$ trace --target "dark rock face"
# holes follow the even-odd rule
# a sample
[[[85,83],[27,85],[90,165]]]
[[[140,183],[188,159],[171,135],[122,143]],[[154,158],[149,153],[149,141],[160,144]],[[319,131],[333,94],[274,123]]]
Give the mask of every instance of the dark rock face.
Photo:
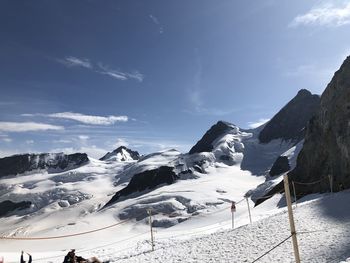
[[[133,151],[124,146],[120,146],[112,152],[109,152],[101,158],[98,160],[102,160],[103,161],[108,159],[112,157],[112,156],[116,156],[119,153],[123,154],[123,151],[121,150],[124,150],[129,153],[131,158],[134,160],[138,160],[140,159],[140,155],[137,151]],[[125,161],[125,159],[120,160],[123,161]]]
[[[134,175],[127,186],[121,190],[116,193],[112,198],[105,206],[106,207],[118,201],[122,197],[126,197],[132,194],[136,194],[137,192],[141,192],[147,190],[151,190],[156,188],[159,186],[166,184],[171,184],[175,182],[179,177],[173,172],[173,167],[163,166],[152,170],[148,170]]]
[[[304,185],[296,183],[296,193],[299,198],[311,193],[326,192],[330,191],[329,175],[333,176],[333,191],[339,191],[345,189],[350,188],[350,57],[348,57],[333,77],[321,97],[320,107],[316,115],[310,121],[307,127],[304,145],[298,156],[296,166],[288,175],[290,181],[301,182],[310,184]],[[266,196],[285,191],[283,190],[283,181],[272,189]],[[262,202],[268,198],[262,198],[255,205]]]
[[[189,152],[189,154],[204,152],[209,152],[213,150],[213,146],[212,143],[220,136],[232,128],[232,125],[226,122],[220,121],[219,120],[216,124],[211,127],[197,143],[193,146]]]
[[[0,217],[6,216],[7,214],[16,210],[21,210],[29,208],[31,206],[31,202],[27,201],[24,201],[16,203],[8,200],[4,200],[6,201],[0,202]]]
[[[284,156],[279,156],[274,163],[272,167],[269,172],[270,176],[274,176],[279,175],[288,171],[291,169],[289,162],[288,157]]]
[[[298,157],[296,166],[294,170],[290,172],[291,179],[296,181],[307,182],[322,180],[319,184],[312,185],[307,187],[299,187],[299,194],[329,191],[330,187],[328,179],[328,175],[333,175],[333,190],[338,191],[346,188],[350,188],[350,57],[348,57],[338,71],[337,71],[321,97],[321,103],[320,108],[317,114],[310,122],[308,126],[304,145]]]
[[[38,169],[59,169],[63,170],[75,168],[81,166],[89,161],[88,156],[84,153],[77,153],[68,155],[61,153],[56,153],[52,154],[46,153],[41,154],[30,154],[16,155],[0,159],[0,178],[10,175],[14,175]]]
[[[282,139],[286,141],[290,140],[294,142],[297,142],[304,138],[305,132],[305,127],[307,123],[315,114],[319,108],[320,101],[320,97],[317,95],[313,95],[307,90],[304,89],[299,91],[297,95],[274,116],[265,126],[259,135],[259,141],[262,143],[267,143],[275,139]]]

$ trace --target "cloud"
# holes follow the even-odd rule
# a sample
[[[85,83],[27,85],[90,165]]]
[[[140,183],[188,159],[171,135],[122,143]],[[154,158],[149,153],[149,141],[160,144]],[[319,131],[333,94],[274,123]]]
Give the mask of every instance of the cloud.
[[[312,8],[310,11],[305,14],[299,15],[293,19],[293,21],[288,25],[291,27],[297,27],[302,25],[307,26],[320,26],[337,27],[349,24],[350,22],[350,3],[343,3],[343,6],[337,7],[332,4],[328,4]]]
[[[71,56],[69,56],[62,59],[58,59],[57,61],[63,64],[68,67],[81,67],[85,68],[92,69],[93,67],[92,63],[87,59],[84,59]]]
[[[37,131],[56,130],[64,130],[64,127],[42,123],[30,122],[0,122],[0,131],[7,132],[20,132]]]
[[[69,56],[62,59],[57,59],[55,60],[69,68],[74,67],[80,67],[85,68],[92,71],[93,72],[98,73],[103,75],[107,75],[115,79],[120,80],[126,80],[133,79],[142,82],[144,78],[144,75],[140,73],[140,72],[136,70],[132,72],[125,72],[118,70],[111,69],[110,67],[100,62],[96,64],[90,61],[89,59],[73,57],[74,56]]]
[[[113,146],[116,148],[121,147],[119,146],[123,146],[128,147],[129,145],[129,144],[125,139],[119,138],[118,138],[116,142]]]
[[[256,128],[264,124],[270,120],[270,119],[265,118],[261,118],[257,121],[253,122],[248,122],[248,127],[251,128]]]
[[[95,125],[110,125],[114,124],[118,122],[127,122],[129,117],[125,116],[112,116],[114,115],[107,116],[103,116],[87,115],[79,113],[69,112],[60,112],[62,113],[42,114],[22,114],[21,116],[29,117],[36,116],[42,116],[61,119],[65,119],[72,120],[86,124]]]
[[[79,135],[78,137],[81,141],[85,141],[89,139],[90,137],[86,135]]]
[[[205,106],[204,104],[203,97],[203,93],[201,85],[202,83],[202,64],[198,54],[195,55],[197,56],[196,63],[196,70],[193,76],[192,84],[190,88],[187,89],[188,99],[191,105],[191,109],[188,109],[184,110],[184,112],[195,115],[201,115],[220,116],[227,115],[233,112],[237,112],[237,109],[224,110],[216,108],[210,108]]]
[[[26,143],[29,144],[34,144],[34,140],[26,140]]]
[[[66,154],[71,154],[79,152],[82,153],[87,153],[90,157],[98,159],[105,155],[108,151],[106,149],[100,148],[95,145],[90,146],[74,147],[58,148],[50,150],[50,152],[63,152]]]
[[[97,72],[101,74],[110,76],[111,77],[119,80],[123,80],[134,79],[140,82],[142,82],[144,78],[144,75],[137,71],[131,72],[132,73],[127,72],[123,72],[118,70],[110,69],[109,66],[105,65],[102,63],[98,63],[99,70],[95,72]]]
[[[3,138],[2,137],[2,141],[9,143],[13,141],[11,138],[7,137]]]
[[[111,125],[116,123],[117,122],[124,122],[128,121],[128,117],[126,116],[113,116],[113,115],[105,117],[103,116],[85,115],[80,113],[66,112],[63,112],[59,113],[47,114],[48,117],[65,119],[74,120],[85,124],[100,125]]]
[[[0,149],[0,158],[11,156],[17,154],[21,153],[17,150],[12,150],[14,149],[8,150],[6,150]]]
[[[155,25],[159,26],[159,32],[161,35],[164,31],[164,28],[163,27],[160,23],[157,17],[151,14],[149,16],[152,21]]]

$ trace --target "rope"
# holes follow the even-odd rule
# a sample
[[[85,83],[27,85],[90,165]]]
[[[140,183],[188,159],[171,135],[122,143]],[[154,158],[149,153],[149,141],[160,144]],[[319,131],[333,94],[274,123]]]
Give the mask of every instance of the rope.
[[[281,245],[285,242],[291,237],[293,236],[291,235],[289,236],[285,239],[266,252],[264,254],[257,258],[253,261],[252,262],[252,263],[256,262],[269,253],[273,250],[280,246]]]
[[[135,238],[146,234],[150,232],[148,231],[122,240],[120,240],[115,242],[100,246],[87,249],[83,250],[77,250],[78,253],[81,253],[94,250],[97,249],[110,246],[116,244],[130,240]],[[67,254],[63,254],[61,255],[49,257],[41,258],[36,259],[36,261],[40,261],[49,259],[60,258],[65,256]],[[107,256],[117,252],[120,252],[134,247],[128,247],[117,251],[112,252],[114,253],[103,255],[106,256]]]
[[[70,237],[83,235],[92,233],[100,231],[114,227],[122,224],[128,221],[130,221],[130,219],[128,219],[108,226],[92,230],[88,231],[71,234],[65,235],[56,236],[44,237],[4,237],[0,236],[0,239],[7,240],[42,240],[57,239]]]
[[[294,182],[295,184],[304,185],[311,185],[319,183],[325,179],[329,178],[328,177],[324,177],[319,180],[311,182],[305,182],[291,181]]]

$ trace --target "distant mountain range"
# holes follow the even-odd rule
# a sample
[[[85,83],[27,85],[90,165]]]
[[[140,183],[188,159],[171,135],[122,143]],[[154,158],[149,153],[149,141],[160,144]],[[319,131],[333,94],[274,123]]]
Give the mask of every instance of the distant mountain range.
[[[248,188],[242,184],[246,195],[258,204],[267,199],[266,196],[283,191],[282,182],[282,175],[287,173],[292,180],[305,182],[322,181],[316,185],[307,185],[297,188],[298,197],[311,193],[329,191],[328,175],[332,176],[334,192],[350,187],[350,136],[350,58],[347,58],[326,89],[322,96],[314,95],[306,90],[301,90],[269,121],[256,129],[242,129],[231,123],[220,120],[206,131],[201,139],[186,153],[181,153],[174,149],[140,156],[138,152],[121,146],[97,160],[90,158],[84,153],[66,155],[62,153],[54,154],[30,154],[16,155],[0,159],[0,216],[22,215],[40,212],[42,208],[68,209],[81,203],[90,204],[89,213],[117,208],[117,215],[123,219],[133,218],[140,220],[146,219],[145,209],[151,207],[155,214],[164,215],[163,219],[155,223],[159,226],[171,226],[214,206],[230,201],[230,189],[225,180],[230,180],[229,173],[238,171],[249,180],[248,175],[261,178],[258,185]],[[182,190],[191,182],[201,182],[207,177],[223,186],[219,190],[214,184],[202,189],[199,184],[191,190]],[[97,188],[98,182],[103,182],[103,187]],[[169,190],[170,184],[176,187]]]

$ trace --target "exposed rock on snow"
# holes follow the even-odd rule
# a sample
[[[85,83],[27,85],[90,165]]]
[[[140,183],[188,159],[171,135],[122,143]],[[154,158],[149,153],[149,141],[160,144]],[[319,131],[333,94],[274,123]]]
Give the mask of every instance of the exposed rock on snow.
[[[75,168],[85,164],[89,161],[88,156],[84,153],[77,153],[68,155],[61,153],[44,153],[40,154],[28,154],[9,156],[11,157],[0,158],[0,178],[10,175],[15,175],[24,173],[29,171],[41,169],[46,169],[50,172],[67,170]]]
[[[196,144],[197,145],[193,146],[189,152],[189,154],[205,152],[210,152],[213,150],[214,146],[213,144],[215,140],[221,136],[227,131],[231,129],[237,128],[233,125],[229,123],[223,121],[219,121],[214,125],[212,126]]]
[[[276,160],[269,172],[270,176],[274,176],[279,175],[286,172],[290,170],[290,168],[289,161],[287,156],[279,156]]]
[[[137,196],[143,194],[140,192],[147,190],[151,190],[162,185],[167,184],[171,184],[175,182],[178,177],[173,171],[173,167],[162,166],[152,170],[148,170],[134,175],[131,180],[127,187],[117,192],[109,202],[104,206],[106,207],[118,201],[122,197],[126,197],[132,195],[133,198]]]
[[[294,142],[298,142],[304,138],[305,131],[304,129],[307,123],[318,110],[319,109],[320,99],[319,95],[313,95],[307,90],[303,89],[298,92],[298,94],[286,105],[266,124],[262,130],[259,135],[259,141],[262,143],[266,143],[270,142],[275,139],[281,139],[285,141],[290,140]]]
[[[140,157],[139,153],[137,151],[133,151],[124,146],[120,146],[112,152],[108,152],[106,155],[101,158],[100,159],[100,160],[107,161],[114,161],[112,160],[119,161],[131,161],[138,160]]]
[[[0,217],[4,216],[18,209],[18,210],[22,210],[30,207],[31,206],[31,202],[27,201],[22,201],[17,203],[9,200],[5,200],[5,201],[0,202]]]

